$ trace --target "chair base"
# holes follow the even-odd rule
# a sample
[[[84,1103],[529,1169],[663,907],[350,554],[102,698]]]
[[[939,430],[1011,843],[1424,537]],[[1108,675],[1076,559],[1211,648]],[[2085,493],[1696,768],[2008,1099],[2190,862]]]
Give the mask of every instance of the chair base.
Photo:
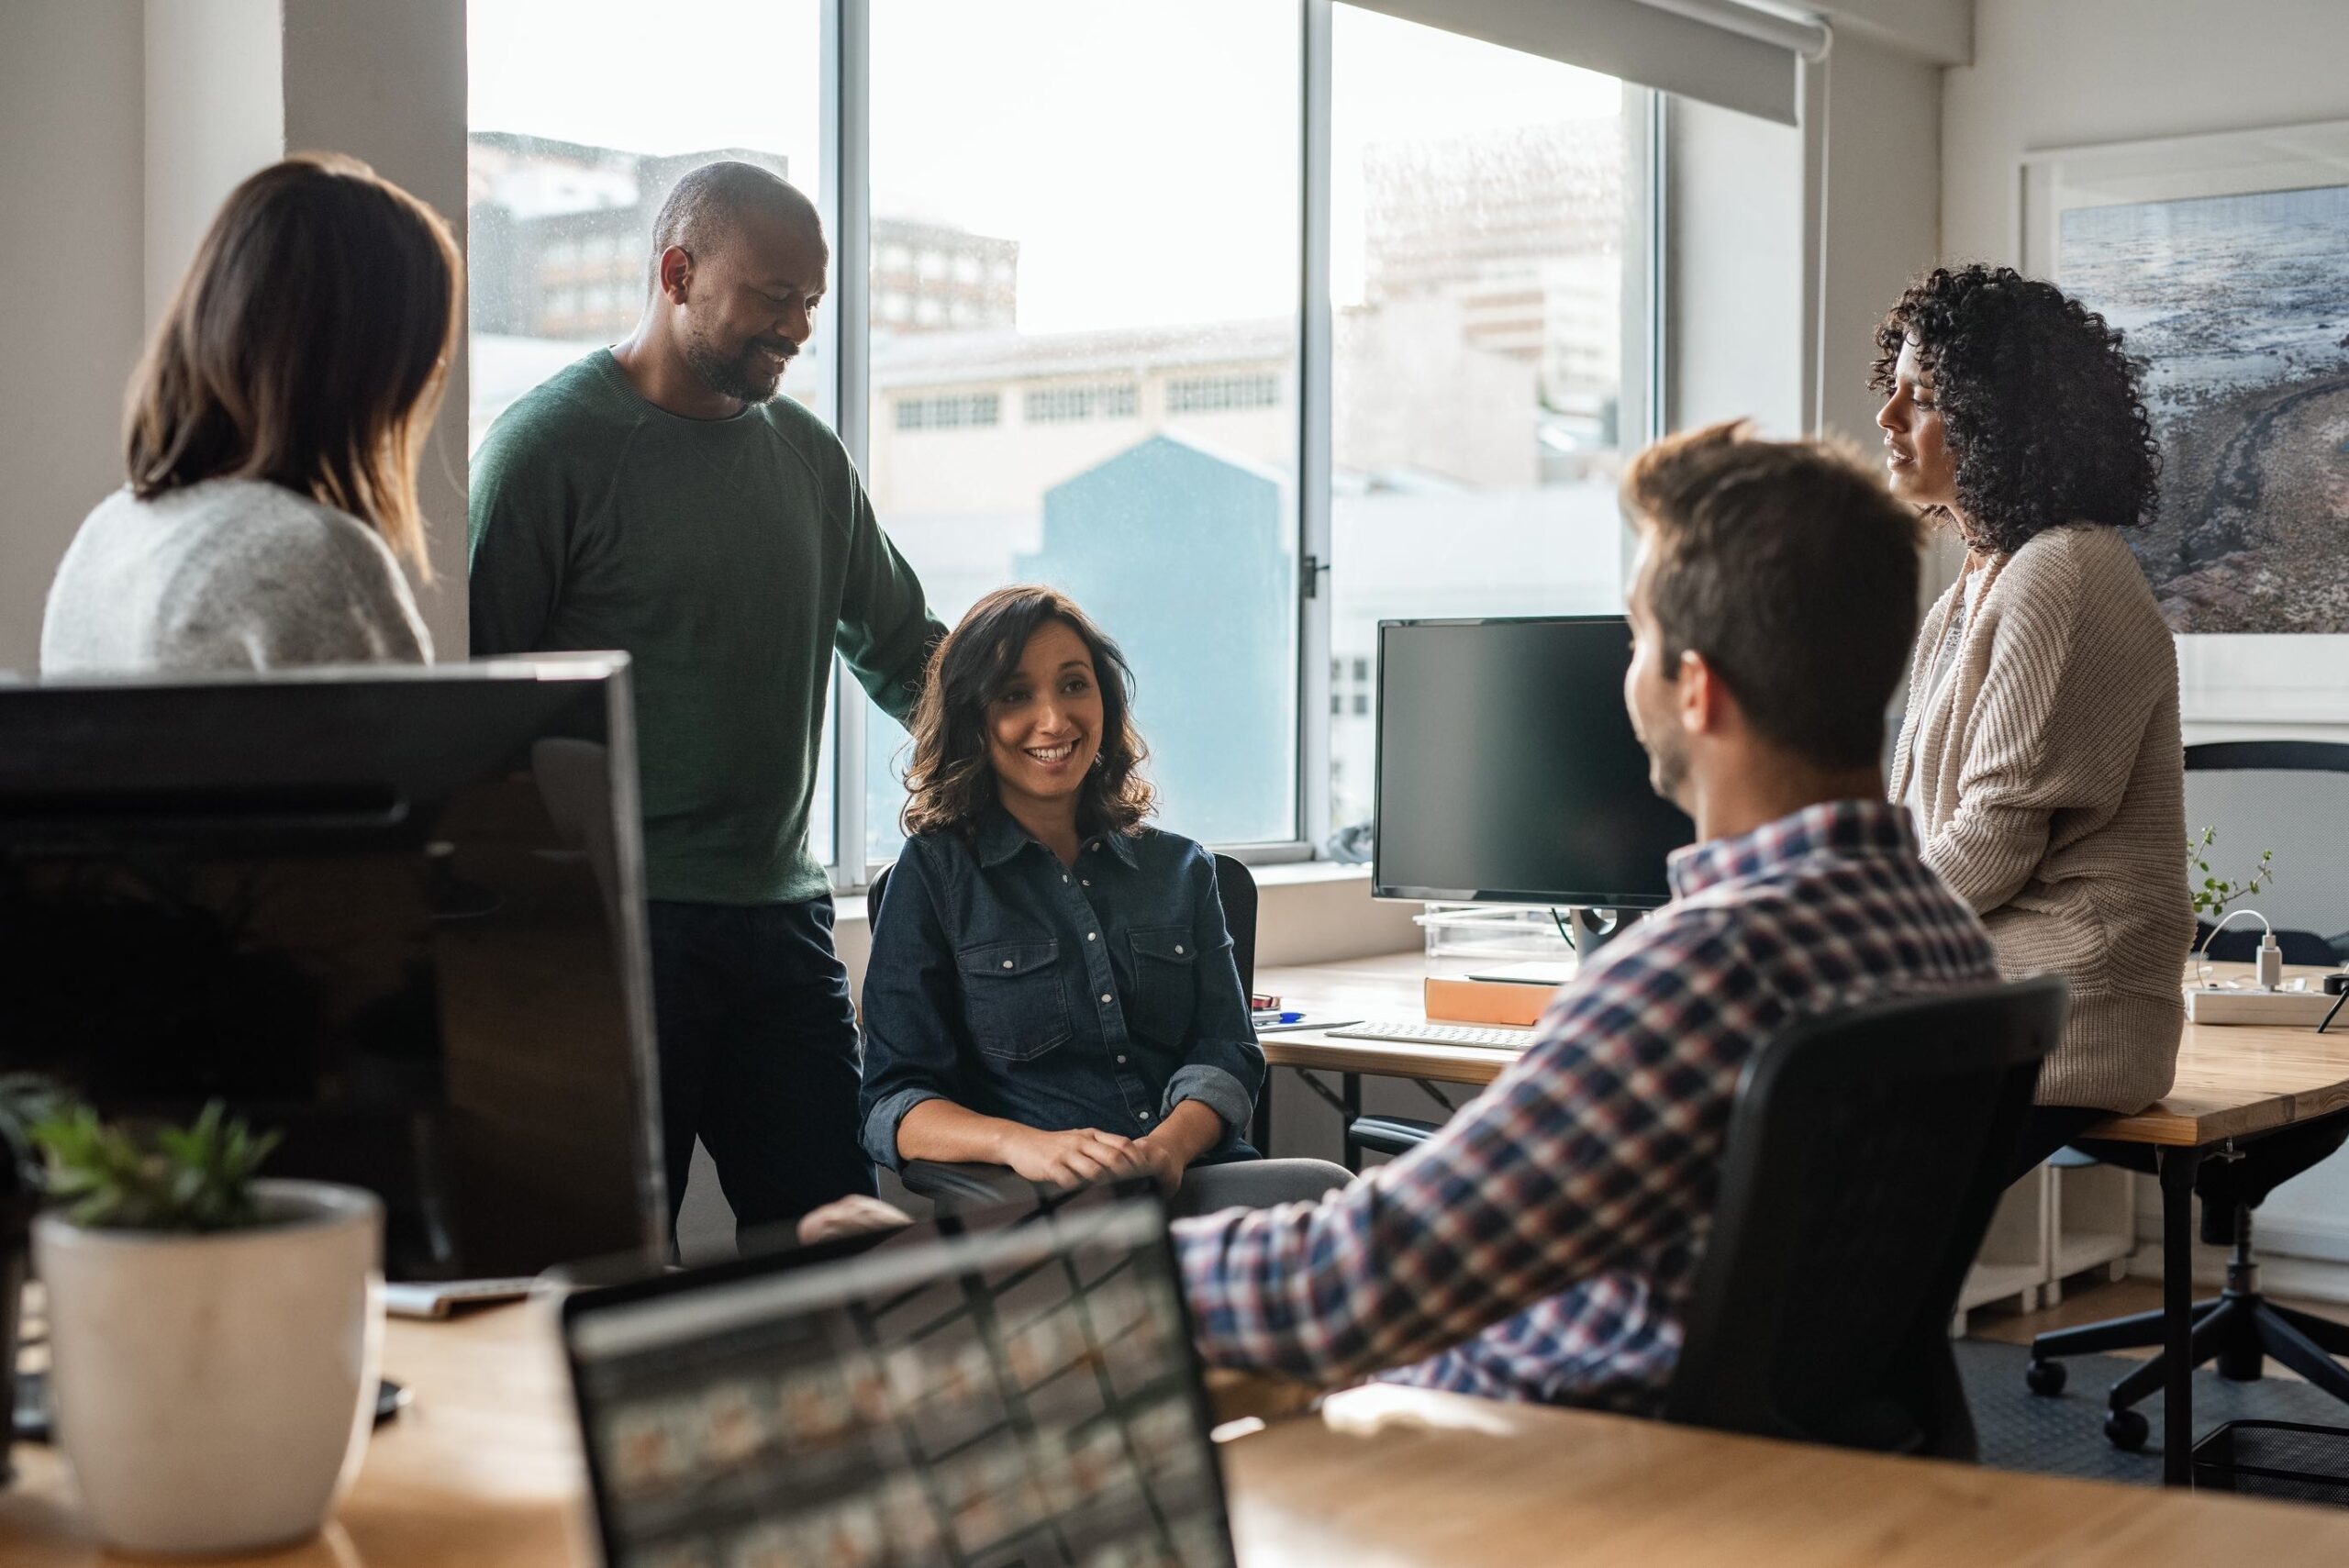
[[[2269,1357],[2339,1399],[2349,1404],[2349,1369],[2332,1358],[2349,1354],[2349,1326],[2270,1303],[2250,1284],[2238,1284],[2232,1280],[2222,1295],[2194,1304],[2189,1362],[2196,1368],[2215,1361],[2220,1375],[2239,1383],[2258,1380]],[[2154,1310],[2040,1335],[2034,1338],[2025,1382],[2035,1394],[2055,1394],[2064,1386],[2063,1368],[2054,1358],[2164,1344],[2164,1314]],[[2150,1436],[2146,1419],[2132,1407],[2164,1386],[2168,1366],[2165,1351],[2142,1363],[2108,1391],[2106,1435],[2117,1446],[2133,1451]]]

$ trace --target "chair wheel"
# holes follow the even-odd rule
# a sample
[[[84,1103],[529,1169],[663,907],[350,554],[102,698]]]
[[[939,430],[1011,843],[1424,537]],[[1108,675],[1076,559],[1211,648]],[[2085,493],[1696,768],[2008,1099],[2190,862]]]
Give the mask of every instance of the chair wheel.
[[[2104,1423],[2104,1433],[2114,1447],[2129,1451],[2137,1451],[2143,1447],[2150,1434],[2149,1423],[2143,1414],[2132,1408],[2110,1410]]]
[[[2063,1362],[2034,1359],[2026,1367],[2025,1383],[2032,1394],[2048,1396],[2061,1395],[2067,1383],[2067,1369]]]

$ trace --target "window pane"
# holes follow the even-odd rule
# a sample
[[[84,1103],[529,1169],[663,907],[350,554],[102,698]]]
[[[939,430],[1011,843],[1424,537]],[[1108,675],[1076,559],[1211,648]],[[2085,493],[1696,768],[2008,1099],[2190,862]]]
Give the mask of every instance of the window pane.
[[[469,204],[470,433],[474,445],[510,402],[591,349],[620,340],[635,325],[651,288],[651,229],[661,203],[682,172],[720,157],[763,164],[816,195],[820,166],[821,71],[819,0],[700,0],[687,28],[648,27],[645,7],[624,0],[471,0],[468,17],[470,116]],[[784,388],[829,419],[835,386],[828,322],[823,324]],[[811,848],[820,859],[834,861],[832,770],[821,764],[811,818]],[[758,61],[755,91],[723,80],[725,59]]]
[[[1151,748],[1163,827],[1205,841],[1280,840],[1296,837],[1297,302],[1300,290],[1301,18],[1297,6],[1262,0],[1202,0],[1148,7],[1079,0],[896,0],[872,8],[873,336],[870,482],[880,516],[949,623],[990,587],[1037,580],[1064,588],[1125,647],[1139,682],[1136,715]],[[896,851],[905,732],[876,712],[870,722],[868,853],[884,861]]]
[[[1370,698],[1378,620],[1387,617],[1620,612],[1624,562],[1614,490],[1624,448],[1621,410],[1625,343],[1644,351],[1645,302],[1625,298],[1626,254],[1634,252],[1636,95],[1615,79],[1340,4],[1334,15],[1331,177],[1333,352],[1332,648],[1331,825],[1341,828],[1371,816],[1375,712]]]

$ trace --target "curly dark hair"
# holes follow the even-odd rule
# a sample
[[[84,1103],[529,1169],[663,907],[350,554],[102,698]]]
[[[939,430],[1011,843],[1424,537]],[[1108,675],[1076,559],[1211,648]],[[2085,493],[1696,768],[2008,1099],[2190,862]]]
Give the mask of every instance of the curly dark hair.
[[[1016,585],[995,590],[976,602],[934,651],[909,725],[914,754],[905,780],[909,796],[899,819],[907,836],[944,829],[973,839],[983,809],[997,799],[996,775],[989,759],[985,708],[1017,670],[1030,637],[1049,620],[1066,624],[1085,645],[1103,696],[1103,723],[1096,765],[1086,773],[1079,803],[1079,831],[1136,834],[1155,806],[1154,790],[1140,771],[1149,753],[1131,716],[1133,674],[1122,652],[1068,597],[1047,586]]]
[[[1976,264],[1935,270],[1910,285],[1877,328],[1871,388],[1887,397],[1894,391],[1894,366],[1906,339],[1916,339],[1920,363],[1931,375],[1956,468],[1957,504],[1970,547],[2010,553],[2045,528],[2081,521],[2132,528],[2153,520],[2161,460],[2140,393],[2143,365],[2124,351],[2122,332],[2054,285],[2007,268]]]

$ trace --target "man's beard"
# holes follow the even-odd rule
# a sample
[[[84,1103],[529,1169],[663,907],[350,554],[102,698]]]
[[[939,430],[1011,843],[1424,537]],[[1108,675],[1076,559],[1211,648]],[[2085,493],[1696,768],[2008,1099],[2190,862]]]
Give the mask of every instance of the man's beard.
[[[785,369],[781,365],[769,374],[764,369],[764,354],[747,346],[739,357],[729,358],[718,352],[704,339],[688,334],[683,341],[683,353],[689,369],[715,393],[750,404],[765,404],[776,397]]]
[[[1651,765],[1651,783],[1655,794],[1666,802],[1678,805],[1680,793],[1687,776],[1687,758],[1685,749],[1675,749],[1666,742],[1648,745]]]

